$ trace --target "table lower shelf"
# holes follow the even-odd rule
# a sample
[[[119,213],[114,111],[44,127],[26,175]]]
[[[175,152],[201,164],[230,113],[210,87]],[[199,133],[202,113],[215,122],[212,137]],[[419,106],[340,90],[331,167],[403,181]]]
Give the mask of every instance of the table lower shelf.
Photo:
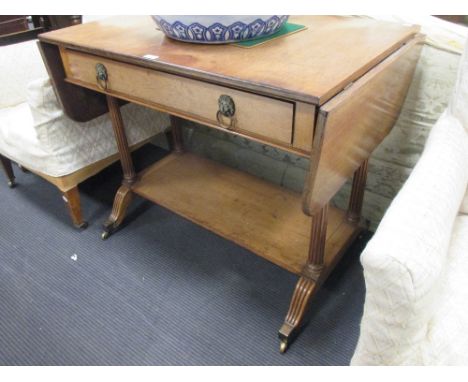
[[[251,175],[198,156],[191,153],[173,153],[154,164],[142,172],[139,179],[132,188],[135,193],[160,205],[248,249],[258,255],[298,275],[307,261],[311,227],[311,219],[302,212],[302,199],[300,194],[268,182]],[[330,208],[328,218],[325,264],[327,268],[332,268],[339,256],[358,234],[360,229],[358,225],[347,220],[345,212],[335,208]]]

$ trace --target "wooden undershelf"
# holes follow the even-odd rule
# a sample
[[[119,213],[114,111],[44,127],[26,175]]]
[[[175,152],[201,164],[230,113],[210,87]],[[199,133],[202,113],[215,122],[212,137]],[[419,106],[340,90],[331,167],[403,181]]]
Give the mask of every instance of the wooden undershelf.
[[[183,154],[170,154],[142,172],[139,181],[132,187],[135,193],[160,205],[244,247],[278,265],[294,273],[299,274],[306,262],[308,254],[311,219],[301,211],[301,195],[248,174],[190,153]],[[327,241],[325,252],[325,264],[333,266],[340,254],[355,237],[360,228],[346,219],[345,212],[334,208],[329,208]]]

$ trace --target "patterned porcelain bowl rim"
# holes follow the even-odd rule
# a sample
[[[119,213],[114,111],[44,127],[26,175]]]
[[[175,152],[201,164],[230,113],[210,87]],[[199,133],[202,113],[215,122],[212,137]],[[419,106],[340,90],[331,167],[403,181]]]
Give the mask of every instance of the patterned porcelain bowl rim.
[[[197,15],[153,15],[151,16],[161,30],[169,37],[173,39],[186,42],[210,44],[222,44],[256,39],[270,35],[278,31],[286,22],[289,16],[285,15],[243,15],[239,16],[233,15],[211,15],[207,16]]]

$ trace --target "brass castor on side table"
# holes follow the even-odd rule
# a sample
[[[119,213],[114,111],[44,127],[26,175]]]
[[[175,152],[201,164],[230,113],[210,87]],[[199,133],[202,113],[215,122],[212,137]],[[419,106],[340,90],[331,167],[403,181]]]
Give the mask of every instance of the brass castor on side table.
[[[283,354],[287,351],[288,347],[288,341],[285,339],[281,339],[280,342],[280,353]]]
[[[101,238],[102,240],[106,240],[111,234],[111,232],[107,231],[103,231],[101,234]]]
[[[16,183],[16,182],[12,180],[13,181],[8,181],[8,187],[11,188],[15,188],[17,184]]]

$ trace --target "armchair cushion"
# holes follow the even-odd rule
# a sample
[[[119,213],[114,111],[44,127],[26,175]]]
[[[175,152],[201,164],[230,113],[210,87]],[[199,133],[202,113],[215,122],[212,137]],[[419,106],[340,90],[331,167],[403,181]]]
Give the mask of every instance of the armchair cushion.
[[[12,107],[0,108],[0,153],[29,168],[27,164],[36,164],[31,168],[36,170],[41,167],[43,162],[46,162],[49,155],[41,146],[38,140],[33,124],[33,119],[29,107],[27,103],[22,103]]]
[[[6,156],[32,170],[38,171],[54,177],[68,175],[80,169],[116,153],[117,149],[110,120],[107,114],[85,123],[79,123],[71,120],[65,116],[58,102],[49,78],[41,78],[30,83],[28,87],[28,102],[6,110],[0,116],[0,152]],[[133,104],[128,104],[121,108],[129,145],[134,145],[152,137],[162,131],[170,124],[167,115]]]
[[[463,56],[460,62],[457,81],[455,87],[454,94],[450,104],[450,109],[452,114],[459,119],[460,122],[468,133],[468,39],[467,39]],[[467,189],[459,212],[463,214],[468,214],[468,189]]]
[[[428,365],[468,365],[467,351],[468,347],[468,309],[466,308],[468,299],[468,216],[459,216],[455,219],[446,266],[438,284],[437,308],[427,326],[426,341],[430,346],[423,346],[423,364]]]
[[[33,80],[47,76],[47,72],[41,57],[39,50],[37,46],[37,42],[32,40],[26,42],[0,47],[0,66],[2,69],[0,72],[0,83],[2,87],[0,94],[0,108],[15,106],[26,101],[27,97],[27,85]]]
[[[460,61],[457,80],[455,86],[454,93],[451,100],[450,105],[450,111],[452,115],[459,119],[459,120],[464,127],[468,134],[468,39],[466,40],[465,49],[463,55]]]
[[[440,360],[444,363],[468,363],[468,353],[459,354],[459,346],[450,346],[450,341],[463,341],[463,346],[468,345],[462,336],[450,335],[445,337],[436,333],[446,332],[440,319],[442,302],[449,300],[458,301],[458,289],[452,289],[447,273],[453,265],[451,247],[461,248],[457,243],[451,242],[455,221],[468,184],[468,135],[458,120],[445,112],[432,130],[423,153],[411,175],[387,211],[377,231],[361,256],[366,284],[366,297],[360,338],[351,364],[380,365],[426,364],[429,360]],[[460,333],[468,333],[468,321],[460,321],[455,317],[457,325],[465,327]],[[468,273],[468,264],[465,253],[464,260],[457,259],[465,264],[462,272]],[[438,349],[444,349],[443,358],[437,358]],[[466,309],[464,303],[459,309]]]

